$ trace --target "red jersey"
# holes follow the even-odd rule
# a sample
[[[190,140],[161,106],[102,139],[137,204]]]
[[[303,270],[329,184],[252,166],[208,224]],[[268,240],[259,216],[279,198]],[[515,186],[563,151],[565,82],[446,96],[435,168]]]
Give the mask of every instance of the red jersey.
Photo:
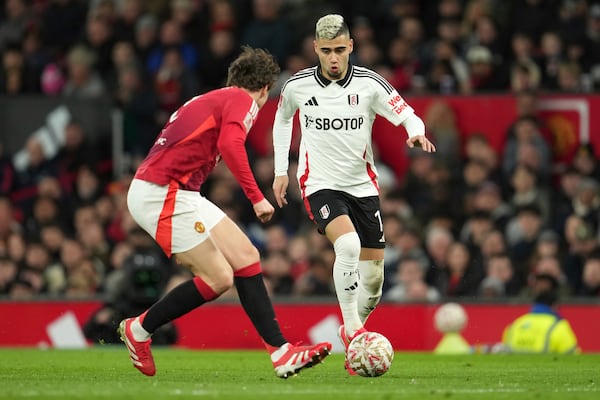
[[[209,92],[191,99],[173,113],[144,160],[136,171],[135,178],[162,185],[168,185],[176,181],[181,189],[198,191],[218,161],[222,158],[241,186],[248,199],[254,204],[262,200],[264,196],[256,183],[249,164],[245,146],[246,137],[256,119],[259,109],[257,104],[244,90],[234,87],[228,87]]]

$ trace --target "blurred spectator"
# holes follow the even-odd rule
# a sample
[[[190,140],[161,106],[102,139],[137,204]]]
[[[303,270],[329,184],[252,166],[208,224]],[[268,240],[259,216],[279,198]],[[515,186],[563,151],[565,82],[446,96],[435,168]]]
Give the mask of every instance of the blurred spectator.
[[[589,11],[586,20],[586,35],[583,41],[584,51],[584,55],[582,58],[586,60],[586,63],[590,65],[590,73],[593,79],[594,87],[597,89],[600,84],[600,56],[597,50],[600,43],[600,3],[596,2],[589,7]]]
[[[142,0],[121,0],[117,5],[117,14],[113,26],[114,38],[118,41],[124,41],[132,43],[135,37],[136,23],[140,19],[143,10],[142,5]]]
[[[438,270],[432,280],[433,285],[440,293],[442,297],[457,297],[472,296],[476,294],[481,278],[481,273],[474,269],[471,262],[471,256],[467,246],[460,242],[454,242],[450,247],[447,254],[446,268],[442,270]]]
[[[141,64],[132,41],[117,41],[112,48],[111,59],[110,65],[105,76],[105,83],[109,92],[114,93],[119,84],[119,73],[121,70],[130,66],[135,68],[139,68]]]
[[[45,278],[46,268],[49,263],[49,257],[48,252],[42,244],[36,241],[32,241],[27,244],[24,258],[19,267],[17,280],[28,284],[33,294],[43,294],[47,291],[46,276]]]
[[[485,275],[484,279],[488,279],[488,284],[490,279],[500,283],[502,287],[502,293],[507,296],[515,296],[520,293],[524,281],[521,280],[514,267],[510,257],[505,253],[499,253],[490,256],[486,261],[485,266]],[[479,292],[483,291],[486,288],[482,281],[479,288]]]
[[[332,270],[333,264],[327,262],[327,260],[320,256],[316,255],[309,258],[307,268],[304,273],[297,277],[294,283],[293,293],[302,296],[335,296],[335,291],[332,278]]]
[[[459,55],[453,44],[449,41],[439,40],[432,45],[432,59],[427,69],[426,76],[426,83],[427,89],[435,93],[449,94],[456,93],[467,94],[472,92],[471,83],[469,79],[469,71],[468,66],[465,62]]]
[[[86,5],[80,1],[74,0],[50,0],[43,13],[41,26],[42,30],[41,36],[44,40],[44,44],[50,49],[51,54],[58,55],[67,51],[79,38],[86,21]]]
[[[566,220],[564,231],[564,236],[566,240],[567,251],[565,255],[564,270],[570,285],[575,293],[580,293],[583,289],[583,284],[582,280],[584,264],[585,260],[592,254],[600,249],[600,244],[595,233],[589,225],[579,216],[572,214]]]
[[[563,44],[561,39],[556,32],[548,31],[542,35],[540,46],[541,55],[538,60],[542,74],[542,86],[546,89],[554,90],[559,88],[558,79],[559,65],[564,61],[563,50]]]
[[[446,263],[447,261],[446,257],[448,250],[454,241],[454,237],[449,229],[440,227],[431,227],[426,234],[425,243],[427,254],[431,263],[431,267],[427,271],[427,280],[430,281],[430,276],[434,275],[435,273],[434,269],[443,269],[447,267]]]
[[[460,157],[460,132],[457,123],[457,118],[455,112],[447,102],[440,100],[432,102],[425,111],[424,120],[428,133],[433,136],[433,141],[436,145],[436,159],[440,160],[452,168],[457,168]]]
[[[500,279],[493,276],[485,276],[482,280],[479,286],[478,291],[478,295],[481,299],[485,300],[502,301],[506,296],[504,283]]]
[[[583,279],[582,277],[583,285],[580,294],[585,296],[594,297],[600,297],[600,252],[596,251],[589,255],[586,259],[584,263],[583,270]]]
[[[14,261],[18,264],[20,264],[24,262],[27,245],[25,237],[21,232],[15,232],[10,233],[6,238],[6,253],[10,259]]]
[[[98,274],[92,259],[86,256],[76,267],[68,272],[66,286],[64,292],[64,296],[68,299],[88,299],[96,295],[99,286],[101,278]]]
[[[35,188],[40,182],[44,178],[49,176],[56,177],[57,173],[56,165],[52,161],[48,159],[45,153],[45,150],[40,139],[32,135],[27,141],[25,145],[25,149],[27,157],[27,165],[23,170],[17,171],[17,184],[18,188]]]
[[[112,249],[105,235],[102,225],[97,221],[85,224],[77,233],[77,238],[83,246],[86,254],[91,262],[94,269],[94,272],[100,282],[103,280],[109,268],[110,253]]]
[[[506,90],[509,86],[507,72],[502,64],[498,64],[494,59],[490,49],[484,46],[479,45],[473,47],[468,50],[466,57],[469,64],[469,78],[471,90],[475,93],[481,93]]]
[[[28,29],[30,29],[35,23],[28,2],[25,0],[6,0],[4,3],[4,11],[3,15],[4,19],[0,23],[0,50],[3,50],[8,44],[20,42]]]
[[[107,79],[111,63],[112,49],[114,45],[114,41],[112,29],[112,22],[108,15],[103,15],[96,9],[89,12],[86,22],[85,33],[81,44],[87,47],[94,55],[94,61],[93,66],[94,70],[98,72],[103,79]],[[112,0],[108,2],[112,5]]]
[[[510,204],[504,201],[500,187],[495,183],[491,181],[485,181],[475,189],[474,195],[472,199],[472,203],[473,209],[489,213],[493,223],[494,227],[503,230],[511,217],[513,209]]]
[[[440,293],[436,288],[428,286],[425,280],[425,273],[427,265],[423,265],[421,260],[417,258],[405,257],[400,260],[395,276],[392,278],[393,284],[385,293],[383,297],[384,300],[395,302],[437,302],[440,298]]]
[[[543,224],[549,223],[551,210],[550,209],[550,194],[545,190],[545,185],[541,184],[535,171],[529,165],[523,164],[518,164],[513,171],[510,178],[511,195],[509,201],[510,206],[515,210],[523,206],[532,205],[538,208],[541,214]]]
[[[189,65],[185,60],[180,48],[178,47],[170,47],[168,48],[163,48],[160,65],[154,77],[154,86],[157,96],[159,110],[158,121],[159,125],[163,125],[167,121],[169,116],[186,101],[199,93],[199,83],[196,76]]]
[[[515,93],[527,90],[535,90],[539,88],[541,79],[539,68],[532,59],[525,61],[521,61],[512,65],[510,72],[510,88]]]
[[[510,3],[510,8],[509,31],[516,32],[523,32],[530,36],[537,43],[540,39],[543,33],[556,25],[558,8],[557,5],[560,0],[520,0]]]
[[[50,260],[50,264],[55,263],[60,261],[60,252],[62,243],[66,238],[66,233],[65,229],[61,224],[61,222],[55,221],[50,221],[41,226],[39,233],[39,237],[41,242],[49,252]]]
[[[459,240],[468,247],[469,252],[473,254],[477,254],[484,238],[489,232],[495,228],[494,223],[489,212],[481,210],[474,210],[468,215],[462,226],[459,236]]]
[[[534,254],[536,242],[543,228],[541,211],[538,206],[531,204],[521,206],[515,210],[515,216],[508,224],[505,233],[510,253],[518,276],[523,282],[526,280],[529,268],[528,262]]]
[[[16,279],[18,270],[17,263],[9,258],[5,256],[0,256],[0,295],[6,295],[11,291],[11,286]]]
[[[66,82],[65,74],[62,70],[60,66],[53,62],[49,62],[42,70],[40,78],[41,89],[43,94],[50,96],[54,96],[59,95],[62,91]]]
[[[38,72],[32,69],[26,62],[22,49],[20,45],[7,45],[2,52],[2,69],[0,69],[0,93],[10,95],[14,95],[32,93],[40,92],[40,82]]]
[[[105,85],[98,73],[94,69],[94,64],[97,58],[92,51],[83,45],[78,45],[70,50],[67,56],[67,79],[61,93],[65,96],[77,99],[93,99],[102,97],[105,93]]]
[[[143,67],[144,72],[148,72],[148,66],[150,54],[154,50],[158,43],[158,37],[159,23],[156,17],[150,14],[144,14],[136,21],[134,35],[134,46],[139,59]]]
[[[86,133],[82,124],[77,120],[73,119],[66,124],[64,131],[64,142],[52,160],[52,162],[56,165],[58,173],[63,189],[68,193],[72,192],[77,173],[82,166],[87,165],[92,168],[96,167],[94,157],[96,152],[94,151],[89,137]]]
[[[519,163],[525,163],[535,170],[539,177],[545,184],[550,175],[552,158],[550,146],[546,141],[542,134],[541,128],[538,122],[534,117],[528,116],[524,116],[517,119],[508,135],[504,146],[502,168],[505,178],[509,177]]]
[[[73,183],[73,190],[71,196],[73,210],[74,214],[78,208],[84,206],[91,206],[95,201],[99,199],[103,192],[103,188],[99,177],[94,169],[87,165],[82,165],[76,172],[75,179]]]
[[[596,156],[594,146],[590,143],[580,144],[573,157],[572,166],[585,177],[593,178],[600,183],[600,162]]]
[[[542,275],[547,275],[553,277],[556,281],[558,294],[562,297],[570,296],[572,292],[562,268],[560,259],[556,256],[551,255],[547,255],[539,258],[533,263],[530,272],[527,283],[528,283],[526,294],[531,299],[535,296],[536,284],[536,277]]]
[[[581,217],[588,226],[595,232],[597,231],[600,226],[600,184],[592,178],[584,178],[579,183],[575,194],[572,199],[572,208],[573,214]]]
[[[489,138],[483,133],[475,132],[468,135],[464,141],[464,160],[474,160],[482,162],[487,168],[490,174],[495,178],[499,177],[498,172],[499,164],[498,156],[496,152],[489,142]]]
[[[9,195],[15,188],[16,184],[15,171],[13,163],[8,154],[5,153],[3,144],[0,141],[0,196]]]
[[[554,231],[549,229],[541,232],[539,236],[536,244],[536,248],[534,254],[534,260],[549,257],[561,258],[561,247],[560,238],[558,234]]]
[[[236,41],[241,33],[240,31],[240,25],[238,19],[239,13],[243,14],[243,10],[240,10],[243,6],[237,8],[231,0],[214,0],[209,3],[208,29],[212,34],[221,31],[231,31],[236,39]],[[249,7],[250,2],[247,2]]]
[[[262,260],[262,268],[266,287],[271,295],[289,295],[293,293],[294,287],[294,281],[292,274],[291,264],[285,253],[279,252],[271,252]]]
[[[462,212],[465,214],[469,214],[474,211],[475,211],[473,202],[475,194],[479,187],[488,181],[492,180],[490,168],[488,166],[488,162],[477,159],[468,159],[460,171],[461,175],[459,183],[463,199]]]
[[[170,7],[170,18],[180,26],[184,36],[187,41],[205,43],[207,40],[207,33],[206,29],[208,17],[207,7],[209,6],[209,2],[192,0],[172,0],[169,5]]]
[[[424,89],[415,81],[418,79],[424,79],[420,76],[416,78],[417,74],[422,74],[420,62],[415,53],[416,49],[412,48],[408,40],[400,36],[394,38],[390,43],[387,50],[387,57],[392,70],[392,74],[389,81],[392,86],[402,93],[406,91]]]
[[[152,75],[156,74],[160,76],[162,68],[169,64],[173,63],[173,54],[178,54],[180,59],[177,64],[181,64],[180,69],[186,69],[193,70],[199,66],[199,59],[198,48],[192,42],[187,40],[181,27],[177,21],[171,19],[163,22],[160,28],[159,39],[158,44],[152,49],[148,55],[146,69]],[[197,91],[191,90],[189,92],[197,93]],[[172,59],[165,60],[168,56]]]
[[[202,59],[211,60],[211,62],[202,63],[199,69],[201,83],[204,90],[208,91],[225,85],[227,76],[227,66],[238,56],[238,50],[236,44],[236,40],[233,32],[229,30],[221,30],[211,33],[207,44],[202,52]]]
[[[40,230],[44,225],[61,221],[63,217],[61,214],[59,206],[57,202],[54,198],[48,196],[40,195],[34,199],[31,211],[27,216],[24,222],[24,232],[28,240],[40,240],[39,236]]]
[[[560,175],[558,179],[558,186],[552,191],[551,202],[553,206],[552,221],[552,227],[557,232],[563,232],[566,218],[573,212],[572,202],[578,190],[579,184],[582,178],[581,173],[572,166],[568,166]]]
[[[242,43],[257,48],[263,48],[269,51],[276,59],[283,70],[290,49],[291,37],[290,24],[286,15],[282,13],[282,0],[253,0],[253,18],[246,27],[242,36]]]
[[[507,245],[503,233],[498,229],[493,229],[484,234],[482,239],[480,247],[481,269],[483,271],[485,270],[485,266],[488,260],[492,257],[496,255],[503,254],[507,254]]]
[[[558,91],[570,93],[578,93],[583,91],[584,89],[582,85],[582,73],[580,65],[578,63],[571,61],[566,62],[561,62],[558,67],[557,78],[557,87]]]
[[[148,84],[144,78],[139,67],[133,64],[122,65],[117,72],[117,85],[113,93],[113,98],[117,107],[119,107],[123,113],[123,131],[124,139],[123,141],[124,151],[134,156],[138,156],[147,153],[154,141],[159,131],[156,112],[157,110],[158,100],[152,84]]]

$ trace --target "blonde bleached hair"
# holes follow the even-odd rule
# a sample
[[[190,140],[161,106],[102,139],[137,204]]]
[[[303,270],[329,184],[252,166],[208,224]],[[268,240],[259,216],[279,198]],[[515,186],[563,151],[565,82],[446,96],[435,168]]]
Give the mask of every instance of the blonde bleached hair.
[[[316,23],[315,36],[317,40],[321,39],[330,40],[334,39],[340,36],[345,35],[349,38],[350,37],[349,30],[348,26],[342,16],[337,14],[329,14],[320,18]]]

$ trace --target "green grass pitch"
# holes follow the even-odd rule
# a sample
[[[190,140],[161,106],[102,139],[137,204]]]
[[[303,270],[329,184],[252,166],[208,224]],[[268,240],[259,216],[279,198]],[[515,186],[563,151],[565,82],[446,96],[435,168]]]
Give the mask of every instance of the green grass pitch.
[[[459,356],[439,356],[423,353],[396,353],[393,365],[386,375],[376,378],[350,377],[343,369],[343,355],[335,354],[326,359],[324,364],[303,371],[297,376],[284,380],[275,376],[265,351],[207,351],[160,348],[153,349],[158,370],[156,377],[145,377],[132,367],[125,348],[121,346],[99,346],[84,350],[0,349],[0,399],[227,399],[245,400],[292,399],[360,400],[425,399],[600,399],[600,354],[587,354],[572,356],[477,355]]]

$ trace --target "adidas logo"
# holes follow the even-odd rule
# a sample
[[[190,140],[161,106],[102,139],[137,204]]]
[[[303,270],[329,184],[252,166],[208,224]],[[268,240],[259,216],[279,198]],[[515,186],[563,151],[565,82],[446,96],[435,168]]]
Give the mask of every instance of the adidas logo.
[[[305,105],[310,106],[318,106],[318,103],[315,97],[313,95],[305,104]]]

